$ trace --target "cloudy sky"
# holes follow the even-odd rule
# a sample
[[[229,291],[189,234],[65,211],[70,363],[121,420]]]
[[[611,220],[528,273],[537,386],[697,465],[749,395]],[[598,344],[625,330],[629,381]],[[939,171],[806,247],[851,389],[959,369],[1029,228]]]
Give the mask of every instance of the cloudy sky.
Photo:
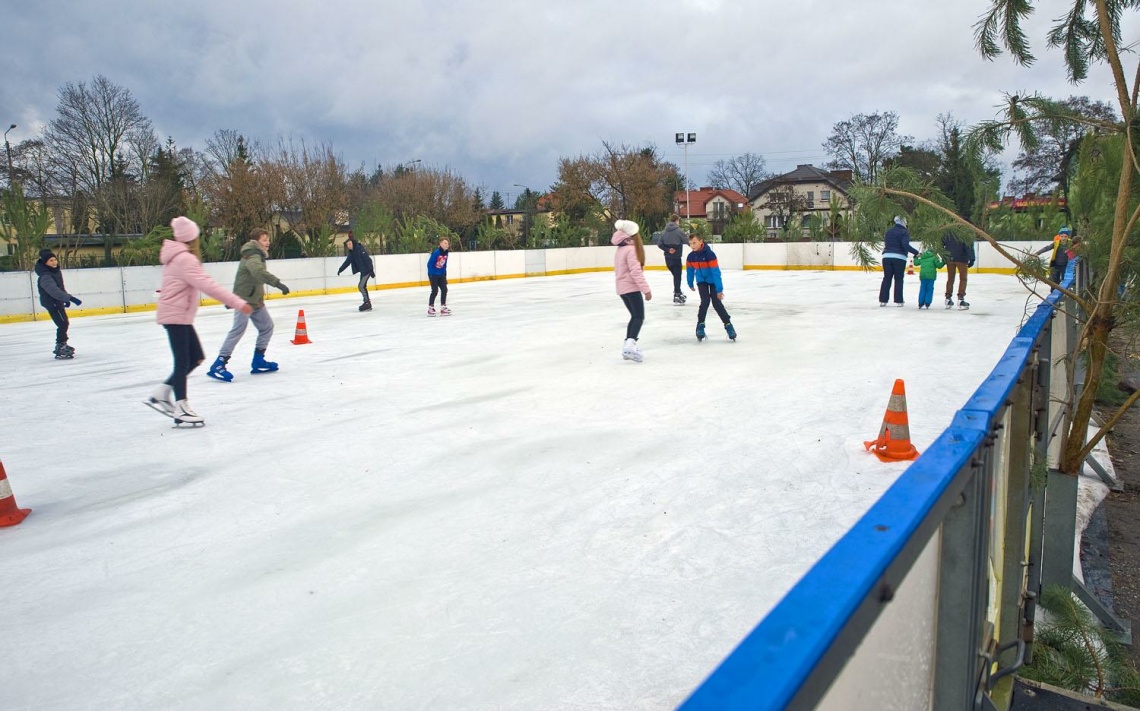
[[[8,136],[14,143],[33,137],[54,115],[59,87],[102,75],[133,93],[160,134],[197,149],[218,129],[233,129],[265,143],[283,136],[330,143],[352,169],[420,160],[426,165],[451,168],[486,190],[517,194],[515,183],[543,191],[556,180],[558,158],[599,151],[602,141],[631,145],[656,144],[665,157],[684,167],[684,154],[672,138],[679,130],[698,134],[688,156],[689,176],[701,184],[713,163],[747,152],[760,153],[776,173],[828,160],[821,146],[834,123],[858,112],[895,111],[901,116],[900,131],[922,140],[934,136],[936,115],[948,111],[968,123],[993,117],[1004,91],[1113,99],[1108,72],[1099,66],[1081,86],[1068,85],[1059,53],[1045,51],[1045,32],[1072,2],[1045,0],[1026,24],[1038,61],[1032,68],[1017,67],[1007,58],[983,62],[973,47],[973,24],[988,8],[989,0],[783,0],[469,1],[448,0],[365,3],[349,0],[200,0],[189,4],[146,0],[7,2],[0,21],[5,70],[0,85],[0,122],[19,124]],[[1135,42],[1137,23],[1131,21],[1124,42]]]

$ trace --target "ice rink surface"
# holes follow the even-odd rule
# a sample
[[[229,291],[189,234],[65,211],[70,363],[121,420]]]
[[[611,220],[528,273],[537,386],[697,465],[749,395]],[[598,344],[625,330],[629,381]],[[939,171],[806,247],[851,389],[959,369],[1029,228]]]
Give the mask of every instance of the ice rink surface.
[[[357,294],[269,301],[278,329],[268,353],[280,372],[249,375],[255,332],[251,326],[231,361],[232,384],[205,377],[232,318],[222,307],[202,308],[196,324],[208,359],[190,378],[189,401],[208,424],[181,430],[141,402],[171,369],[165,334],[149,313],[75,319],[70,330],[75,360],[55,361],[50,322],[0,324],[0,453],[18,504],[34,512],[18,527],[0,529],[0,708],[71,711],[79,709],[669,709],[680,703],[818,558],[907,467],[882,463],[862,447],[878,433],[895,378],[905,379],[912,440],[921,451],[945,428],[1012,339],[1031,300],[1013,276],[970,275],[971,311],[941,309],[942,274],[931,311],[917,310],[917,277],[907,277],[907,308],[877,306],[878,273],[725,271],[726,301],[740,340],[730,343],[710,310],[707,343],[694,340],[695,293],[684,307],[671,304],[669,275],[654,271],[639,365],[619,356],[627,317],[608,273],[454,284],[449,299],[454,316],[426,317],[427,288],[375,292],[373,313],[359,313]],[[312,345],[290,345],[298,308],[304,308]]]

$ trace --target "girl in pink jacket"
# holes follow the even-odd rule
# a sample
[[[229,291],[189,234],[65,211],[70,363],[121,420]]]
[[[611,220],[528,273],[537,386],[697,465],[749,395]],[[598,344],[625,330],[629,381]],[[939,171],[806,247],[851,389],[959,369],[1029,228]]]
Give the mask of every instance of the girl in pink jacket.
[[[639,333],[644,320],[645,306],[642,297],[646,300],[651,300],[652,294],[645,278],[643,268],[645,259],[643,242],[636,223],[629,220],[616,220],[612,242],[617,248],[615,256],[615,272],[616,290],[630,314],[622,355],[624,360],[643,361],[643,355],[637,344]]]
[[[205,421],[191,409],[187,401],[187,375],[204,360],[204,353],[193,325],[200,297],[200,291],[247,315],[253,310],[244,300],[220,286],[208,276],[202,267],[199,240],[199,227],[191,220],[180,215],[171,221],[173,239],[164,240],[160,253],[163,273],[155,319],[166,329],[174,362],[173,372],[146,402],[149,406],[173,418],[176,425],[187,424],[200,427]]]

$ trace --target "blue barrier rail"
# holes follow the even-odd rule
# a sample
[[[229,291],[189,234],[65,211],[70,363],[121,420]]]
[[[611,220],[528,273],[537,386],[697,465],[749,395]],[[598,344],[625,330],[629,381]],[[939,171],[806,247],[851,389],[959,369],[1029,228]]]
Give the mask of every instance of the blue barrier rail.
[[[816,563],[679,708],[683,711],[775,711],[791,708],[811,708],[824,695],[920,553],[923,544],[937,530],[980,457],[995,424],[1028,366],[1064,294],[1054,290],[1024,323],[989,375],[960,409],[949,426],[837,543]],[[1063,283],[1068,288],[1074,281],[1076,261],[1067,270]]]

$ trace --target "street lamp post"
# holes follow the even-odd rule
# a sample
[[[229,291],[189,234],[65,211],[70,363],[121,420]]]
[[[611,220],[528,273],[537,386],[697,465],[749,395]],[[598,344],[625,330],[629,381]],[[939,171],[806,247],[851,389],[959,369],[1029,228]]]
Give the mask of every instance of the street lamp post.
[[[691,219],[691,211],[689,199],[689,183],[687,154],[689,145],[696,142],[696,133],[683,133],[677,132],[675,136],[676,143],[684,147],[685,176],[684,176],[686,192],[686,220]]]
[[[16,128],[18,126],[13,122],[4,133],[4,141],[6,157],[9,188],[11,188],[13,181],[12,164],[11,159],[10,146],[7,137],[8,132]]]

